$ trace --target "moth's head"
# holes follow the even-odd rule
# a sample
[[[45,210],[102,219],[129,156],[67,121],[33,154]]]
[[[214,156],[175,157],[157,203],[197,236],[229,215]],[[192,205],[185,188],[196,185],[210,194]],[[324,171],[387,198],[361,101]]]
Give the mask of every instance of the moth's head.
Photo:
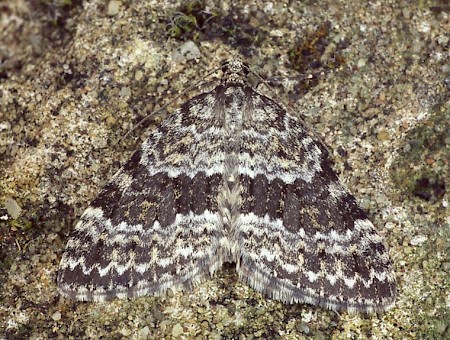
[[[223,74],[222,78],[222,82],[226,83],[231,82],[244,82],[249,72],[249,66],[240,59],[238,58],[234,58],[224,63],[222,67]]]

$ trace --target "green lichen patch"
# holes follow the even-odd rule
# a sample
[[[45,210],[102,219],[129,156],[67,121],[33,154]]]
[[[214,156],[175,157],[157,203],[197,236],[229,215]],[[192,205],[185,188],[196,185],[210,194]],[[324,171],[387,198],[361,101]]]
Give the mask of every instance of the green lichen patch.
[[[444,106],[440,106],[435,108],[431,116],[425,121],[409,132],[404,139],[404,144],[400,149],[399,156],[392,168],[392,176],[397,188],[405,195],[409,197],[419,204],[424,203],[440,205],[442,200],[450,187],[449,175],[450,157],[450,138],[448,132],[450,129],[450,109]]]
[[[260,46],[268,37],[264,31],[254,26],[253,21],[249,19],[249,15],[243,15],[238,8],[233,8],[229,11],[225,12],[218,8],[213,10],[209,9],[204,2],[197,1],[192,3],[188,2],[172,13],[167,20],[166,32],[171,37],[180,40],[206,41],[219,40],[236,49],[244,56],[250,56],[255,54],[255,49]],[[264,21],[270,19],[261,17],[258,20]],[[260,12],[257,16],[261,16]]]
[[[217,13],[208,12],[204,3],[197,1],[189,2],[181,6],[179,10],[170,15],[166,29],[168,35],[174,38],[186,40],[192,40],[197,41],[200,37],[201,31],[206,28],[208,22],[216,17]]]

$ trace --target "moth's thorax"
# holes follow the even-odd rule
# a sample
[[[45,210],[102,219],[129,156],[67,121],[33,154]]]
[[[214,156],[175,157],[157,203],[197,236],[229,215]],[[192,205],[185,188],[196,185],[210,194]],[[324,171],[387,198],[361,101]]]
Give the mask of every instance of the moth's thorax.
[[[223,137],[223,146],[224,158],[222,180],[218,197],[218,212],[223,224],[223,237],[227,240],[221,242],[224,253],[231,254],[231,259],[235,257],[235,248],[232,241],[239,215],[241,201],[241,190],[239,174],[239,159],[241,140],[243,116],[243,86],[236,83],[225,85],[223,93],[219,93],[220,101],[227,103],[222,112],[224,116]]]

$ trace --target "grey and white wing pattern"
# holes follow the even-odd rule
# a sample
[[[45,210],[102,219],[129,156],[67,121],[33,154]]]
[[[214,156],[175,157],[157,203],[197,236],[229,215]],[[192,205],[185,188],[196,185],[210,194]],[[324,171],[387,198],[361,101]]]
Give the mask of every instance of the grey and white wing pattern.
[[[191,99],[162,123],[101,192],[82,216],[69,240],[61,261],[58,283],[62,295],[79,300],[100,300],[138,296],[150,293],[161,293],[170,288],[190,287],[222,266],[222,262],[236,262],[239,275],[253,288],[277,300],[289,303],[304,302],[336,310],[369,312],[386,310],[393,304],[396,292],[394,272],[387,250],[372,224],[334,172],[326,150],[320,142],[309,136],[301,122],[270,99],[256,92],[246,82],[248,67],[237,59],[224,64],[222,82],[212,91]]]
[[[336,310],[370,312],[386,310],[393,304],[396,292],[394,270],[386,248],[372,224],[348,191],[340,182],[333,169],[325,147],[307,133],[300,120],[288,113],[275,102],[244,85],[241,89],[247,99],[242,111],[243,119],[239,168],[241,198],[240,215],[236,225],[235,242],[239,260],[238,273],[251,286],[277,300],[289,303],[304,302]]]
[[[96,301],[145,295],[149,293],[163,293],[167,288],[188,287],[198,282],[202,277],[220,267],[222,262],[218,247],[222,232],[217,200],[219,188],[222,181],[223,158],[221,121],[217,118],[213,94],[204,94],[190,100],[163,122],[159,126],[108,183],[83,214],[70,237],[60,265],[58,284],[61,294],[77,300]]]

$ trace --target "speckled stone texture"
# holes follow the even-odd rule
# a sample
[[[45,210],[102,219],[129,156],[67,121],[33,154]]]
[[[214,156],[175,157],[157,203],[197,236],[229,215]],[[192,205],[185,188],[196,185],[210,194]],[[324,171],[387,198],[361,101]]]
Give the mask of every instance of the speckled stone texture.
[[[449,7],[444,1],[377,1],[373,2],[325,1],[321,2],[263,1],[206,2],[190,5],[180,2],[142,1],[36,2],[6,0],[0,4],[0,334],[6,338],[72,338],[125,337],[143,339],[178,337],[196,338],[286,338],[434,339],[450,337],[448,325],[450,302],[448,250],[450,246],[449,195],[449,92]],[[287,103],[323,141],[342,181],[359,202],[390,249],[399,288],[395,306],[383,315],[357,316],[299,304],[286,305],[261,295],[241,281],[233,266],[227,266],[189,292],[169,292],[163,297],[146,297],[102,303],[76,303],[60,297],[56,286],[57,269],[70,231],[90,202],[142,141],[174,108],[205,89],[195,86],[206,74],[237,54],[265,79],[283,78],[282,86],[256,87],[277,101]],[[21,214],[13,220],[4,204],[14,199]],[[119,140],[149,113],[149,119],[124,140]],[[178,103],[176,94],[188,89]],[[169,102],[169,109],[155,112]],[[258,77],[251,77],[253,87]]]

